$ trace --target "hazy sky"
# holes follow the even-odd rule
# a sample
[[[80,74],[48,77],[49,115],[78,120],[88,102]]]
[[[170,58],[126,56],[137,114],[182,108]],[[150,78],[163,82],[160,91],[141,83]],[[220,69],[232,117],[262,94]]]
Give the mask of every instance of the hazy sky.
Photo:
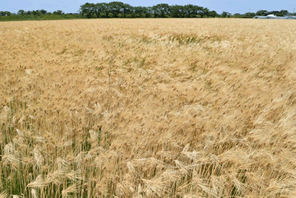
[[[264,9],[269,11],[276,10],[280,10],[284,9],[290,11],[288,12],[293,12],[293,8],[296,8],[296,0],[194,0],[154,0],[145,1],[127,0],[117,0],[122,2],[127,3],[133,6],[148,6],[155,5],[159,3],[177,4],[181,5],[192,4],[201,6],[206,7],[219,13],[225,11],[229,12],[233,14],[236,13],[255,12],[258,10]],[[0,10],[13,12],[17,12],[19,9],[28,10],[35,10],[44,9],[48,11],[62,10],[67,13],[74,12],[78,12],[80,5],[81,5],[87,2],[93,3],[104,2],[109,2],[111,1],[88,0],[0,0]]]

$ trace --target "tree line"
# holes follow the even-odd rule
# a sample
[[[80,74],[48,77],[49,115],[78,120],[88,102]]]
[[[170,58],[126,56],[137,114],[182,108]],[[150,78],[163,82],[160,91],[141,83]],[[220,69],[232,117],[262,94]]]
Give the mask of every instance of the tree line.
[[[169,5],[165,3],[158,4],[150,7],[136,6],[132,6],[126,3],[115,1],[108,3],[86,3],[80,6],[80,14],[87,18],[213,18],[217,17],[228,18],[252,18],[256,15],[263,16],[270,14],[274,14],[278,16],[283,16],[289,14],[287,10],[275,11],[260,10],[256,12],[249,12],[242,14],[239,13],[233,14],[225,11],[220,14],[213,10],[199,6],[190,4],[186,5]]]
[[[150,7],[138,6],[132,6],[126,3],[116,1],[108,3],[98,3],[96,4],[92,3],[88,3],[81,5],[80,10],[80,14],[89,18],[165,18],[169,17],[176,18],[189,18],[198,17],[202,18],[207,17],[217,17],[220,15],[215,11],[211,11],[207,8],[191,4],[187,5],[169,5],[165,3],[155,5]]]
[[[43,9],[39,10],[34,10],[30,11],[30,10],[28,11],[20,10],[16,13],[12,13],[8,11],[0,11],[0,16],[7,16],[18,15],[22,16],[29,15],[35,15],[37,16],[42,15],[46,15],[44,14],[50,15],[52,14],[61,15],[65,13],[61,10],[58,10],[53,12],[49,12]]]
[[[290,14],[287,10],[275,11],[260,10],[256,12],[249,12],[242,14],[239,13],[233,14],[225,11],[220,14],[213,10],[199,6],[190,4],[186,5],[171,5],[163,3],[148,7],[140,6],[132,6],[126,3],[116,1],[108,3],[86,3],[80,6],[79,13],[64,13],[61,9],[53,12],[49,12],[43,9],[41,10],[34,10],[30,11],[20,10],[16,13],[12,13],[8,11],[0,11],[0,16],[10,16],[14,15],[21,16],[34,16],[34,17],[46,15],[75,15],[80,18],[215,18],[219,17],[224,18],[253,18],[255,15],[260,16],[266,16],[269,14],[274,14],[277,16],[282,16]]]

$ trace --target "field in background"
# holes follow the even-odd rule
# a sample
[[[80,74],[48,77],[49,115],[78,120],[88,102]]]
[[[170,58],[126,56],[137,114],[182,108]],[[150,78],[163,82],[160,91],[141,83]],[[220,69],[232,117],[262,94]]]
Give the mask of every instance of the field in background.
[[[1,198],[16,194],[20,197],[215,197],[296,197],[296,191],[296,64],[296,35],[294,21],[222,19],[112,19],[108,20],[89,20],[14,22],[0,23],[0,188]]]

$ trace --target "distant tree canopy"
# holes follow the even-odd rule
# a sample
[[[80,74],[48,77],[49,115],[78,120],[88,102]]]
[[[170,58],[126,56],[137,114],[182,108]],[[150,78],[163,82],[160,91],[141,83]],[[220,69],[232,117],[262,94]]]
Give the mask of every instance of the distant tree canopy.
[[[0,11],[0,16],[11,16],[11,12],[7,11]]]
[[[19,10],[17,13],[17,15],[24,15],[25,11],[23,10]]]
[[[165,3],[158,4],[150,7],[145,7],[137,6],[135,7],[125,3],[117,1],[114,1],[109,3],[86,3],[80,6],[80,12],[81,16],[88,18],[147,18],[151,17],[156,18],[207,18],[211,17],[234,18],[252,18],[256,15],[263,16],[270,14],[274,14],[278,16],[283,16],[289,14],[287,10],[275,11],[260,10],[255,13],[251,12],[248,12],[244,14],[237,13],[233,15],[230,13],[225,11],[220,14],[216,12],[200,6],[190,4],[186,5],[169,5]]]
[[[239,13],[232,14],[228,12],[224,11],[220,14],[213,10],[199,6],[191,4],[185,5],[169,5],[165,3],[158,4],[150,7],[136,6],[132,6],[126,3],[118,1],[114,1],[109,3],[86,3],[80,6],[79,13],[71,13],[65,14],[62,10],[58,10],[53,12],[49,12],[43,9],[39,10],[34,10],[30,11],[20,10],[15,14],[8,11],[0,11],[0,16],[4,16],[7,17],[16,15],[22,17],[40,18],[51,15],[62,18],[71,16],[77,18],[213,18],[217,17],[226,18],[252,18],[256,15],[261,16],[266,16],[270,14],[273,14],[277,16],[282,16],[291,14],[286,10],[276,11],[258,10],[256,13],[252,12],[248,12],[243,14]]]
[[[146,7],[138,6],[135,7],[125,3],[117,1],[115,1],[108,3],[96,3],[98,4],[90,3],[86,3],[80,6],[80,14],[88,18],[126,18],[124,17],[133,18],[147,18],[151,17],[158,18],[168,18],[172,17],[177,18],[195,18],[200,17],[198,18],[209,17],[217,17],[219,16],[216,11],[211,11],[207,8],[203,8],[203,7],[190,4],[188,5],[169,5],[165,3],[158,4],[150,7]]]
[[[61,15],[65,13],[61,10],[56,10],[58,11],[54,11],[53,14]]]
[[[5,16],[16,15],[20,15],[22,16],[27,15],[31,15],[38,16],[48,14],[52,14],[52,13],[47,11],[43,9],[39,10],[35,10],[29,11],[31,10],[26,11],[21,9],[22,10],[20,10],[16,13],[17,14],[11,13],[8,11],[0,11],[0,16]],[[61,10],[56,10],[58,11],[54,11],[53,14],[60,15],[61,15],[65,13]]]
[[[231,13],[223,11],[221,15],[221,17],[226,18],[228,18],[232,16]]]

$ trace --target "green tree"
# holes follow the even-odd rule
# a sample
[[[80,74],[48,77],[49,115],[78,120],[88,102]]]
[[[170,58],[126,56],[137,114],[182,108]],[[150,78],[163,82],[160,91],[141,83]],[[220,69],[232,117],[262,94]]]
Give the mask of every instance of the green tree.
[[[215,11],[209,11],[209,15],[208,13],[209,17],[216,18],[214,17],[219,17],[219,14]]]
[[[44,15],[45,13],[46,15],[47,11],[43,9],[39,10],[40,13]]]
[[[204,17],[209,17],[209,13],[210,13],[209,9],[207,8],[198,7],[198,11],[197,11],[199,15],[203,18]]]
[[[122,4],[121,5],[121,10],[120,8],[121,17],[125,17],[133,11],[133,7],[131,5],[124,3]]]
[[[96,6],[92,3],[86,3],[83,5],[81,5],[80,9],[80,13],[82,16],[86,16],[88,18],[92,18],[94,13],[94,6]],[[52,13],[55,14],[55,12]]]
[[[110,15],[111,13],[112,15],[112,11],[111,8],[108,3],[103,3],[104,7],[105,17],[109,17]]]
[[[167,17],[170,13],[170,6],[167,4],[163,3],[161,4],[157,4],[157,5],[152,7],[155,17],[159,17],[163,18]]]
[[[202,7],[190,4],[184,6],[186,15],[186,17],[190,18],[194,18],[197,17],[198,14],[200,17],[204,17],[206,12],[207,15],[209,11],[207,8],[206,10]]]
[[[36,19],[36,17],[40,15],[40,12],[37,10],[33,10],[32,13],[33,14],[35,19]]]
[[[17,13],[17,15],[24,15],[25,11],[23,10],[19,10]]]
[[[256,13],[248,12],[244,14],[243,18],[254,18],[252,17],[256,16]]]
[[[101,13],[105,12],[104,11],[104,7],[103,3],[96,3],[98,4],[93,4],[90,8],[90,12],[95,14],[97,18],[100,18],[101,17]]]
[[[170,12],[170,16],[176,18],[184,18],[186,16],[186,12],[185,11],[184,6],[180,5],[174,5],[172,6],[171,7]]]
[[[191,4],[186,5],[184,6],[185,12],[186,13],[185,16],[187,18],[191,18],[197,15],[197,13],[195,11],[195,6]]]
[[[257,16],[267,16],[268,14],[267,10],[258,10],[256,13]]]
[[[118,14],[125,15],[124,12],[124,3],[117,1],[112,1],[114,2],[110,2],[109,5],[110,10],[113,15],[113,17],[117,17],[116,18],[120,15]]]
[[[12,13],[8,11],[4,11],[4,16],[11,16],[12,14]]]
[[[288,10],[281,10],[280,13],[282,13],[283,17],[284,16],[289,14]]]
[[[148,9],[145,7],[139,6],[135,6],[137,7],[133,7],[134,17],[143,18],[147,17],[148,15]]]
[[[228,18],[232,15],[228,12],[223,11],[221,15],[221,17],[226,18]]]
[[[241,18],[243,15],[239,13],[235,13],[233,16],[236,18]]]
[[[58,11],[54,11],[53,14],[60,15],[64,14],[65,13],[61,10],[56,10]]]
[[[153,13],[153,11],[152,7],[146,7],[146,17],[148,18],[152,17]]]

